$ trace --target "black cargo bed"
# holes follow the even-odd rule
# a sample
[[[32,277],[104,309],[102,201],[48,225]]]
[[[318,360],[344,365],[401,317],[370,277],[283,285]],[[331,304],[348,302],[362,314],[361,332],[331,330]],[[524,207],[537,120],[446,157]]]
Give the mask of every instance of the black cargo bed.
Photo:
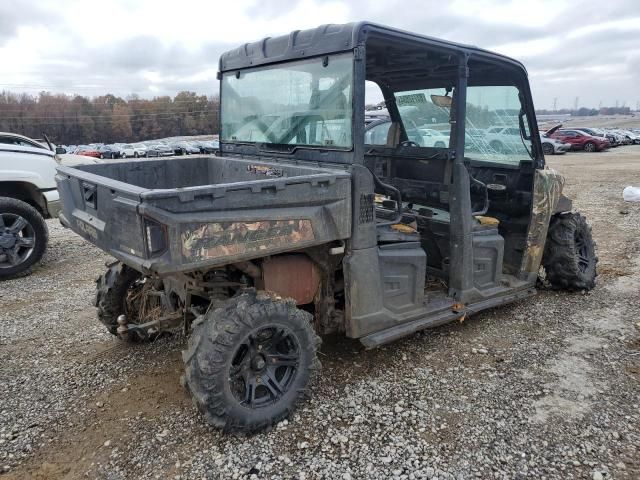
[[[70,228],[94,244],[141,271],[163,274],[207,268],[324,243],[349,237],[351,220],[350,173],[342,168],[335,169],[225,157],[192,156],[175,159],[122,161],[69,167],[58,166],[57,180],[63,206],[61,220]]]

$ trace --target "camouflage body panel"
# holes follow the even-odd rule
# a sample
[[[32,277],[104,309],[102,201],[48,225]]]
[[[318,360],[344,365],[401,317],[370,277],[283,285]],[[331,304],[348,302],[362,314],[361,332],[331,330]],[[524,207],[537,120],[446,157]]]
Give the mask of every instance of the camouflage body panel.
[[[551,169],[535,170],[533,197],[532,213],[528,230],[528,234],[526,244],[526,250],[522,261],[521,272],[528,273],[537,273],[543,256],[547,233],[550,220],[562,195],[565,180],[563,176],[557,172]]]
[[[223,222],[187,224],[182,226],[181,243],[183,260],[190,263],[225,257],[233,257],[261,252],[268,255],[271,250],[292,246],[300,246],[314,241],[315,237],[312,226],[311,221],[307,219],[297,219],[295,220],[275,220],[248,222]]]

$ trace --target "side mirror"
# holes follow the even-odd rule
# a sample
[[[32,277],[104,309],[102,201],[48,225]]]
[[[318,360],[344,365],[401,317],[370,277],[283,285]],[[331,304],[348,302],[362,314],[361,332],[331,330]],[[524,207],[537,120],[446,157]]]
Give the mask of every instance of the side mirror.
[[[452,102],[452,97],[450,97],[446,95],[431,95],[430,97],[433,104],[434,104],[439,107],[444,108],[451,108]]]
[[[66,154],[66,150],[64,148],[60,147],[56,147],[55,152],[57,154]]]

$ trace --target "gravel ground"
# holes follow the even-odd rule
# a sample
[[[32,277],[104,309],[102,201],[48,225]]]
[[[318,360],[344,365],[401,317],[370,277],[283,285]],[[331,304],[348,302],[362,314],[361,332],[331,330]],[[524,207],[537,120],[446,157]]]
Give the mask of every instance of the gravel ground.
[[[552,166],[568,176],[567,191],[591,221],[599,248],[599,286],[589,294],[542,291],[532,299],[486,312],[464,321],[415,335],[383,348],[366,352],[359,343],[341,338],[325,338],[322,351],[323,373],[312,389],[313,398],[272,432],[247,437],[224,434],[205,425],[179,384],[184,337],[176,336],[145,345],[125,345],[109,335],[97,321],[91,304],[95,280],[109,257],[50,220],[51,245],[41,266],[29,277],[0,283],[0,478],[197,478],[466,479],[471,478],[640,479],[640,342],[638,335],[640,312],[640,206],[621,201],[623,186],[640,183],[640,147],[626,147],[599,154],[570,154],[549,159]]]

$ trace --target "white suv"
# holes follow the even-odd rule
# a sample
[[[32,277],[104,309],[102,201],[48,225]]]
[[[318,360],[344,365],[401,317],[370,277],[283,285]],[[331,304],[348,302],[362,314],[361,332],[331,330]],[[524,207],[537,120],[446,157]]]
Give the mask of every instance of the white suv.
[[[55,153],[40,143],[20,135],[0,132],[0,280],[26,273],[44,254],[48,238],[48,231],[44,218],[56,217],[60,209],[59,197],[54,178],[57,164]]]
[[[135,157],[133,158],[144,157],[147,155],[147,150],[146,146],[139,144],[125,144],[120,147],[120,155],[122,158]]]

